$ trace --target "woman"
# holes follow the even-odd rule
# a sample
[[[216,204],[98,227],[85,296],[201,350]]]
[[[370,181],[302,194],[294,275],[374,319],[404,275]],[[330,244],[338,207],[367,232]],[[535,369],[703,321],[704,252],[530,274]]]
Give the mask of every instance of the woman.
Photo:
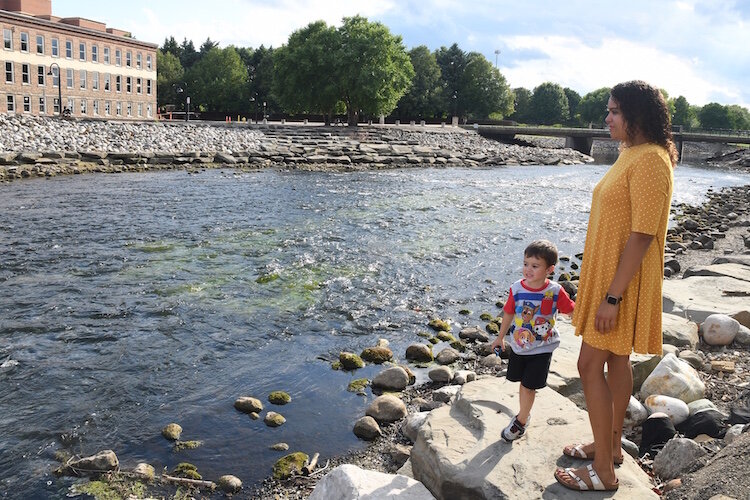
[[[660,91],[641,80],[617,84],[611,91],[606,120],[612,138],[621,142],[619,158],[594,188],[573,325],[583,338],[578,364],[594,439],[593,443],[567,446],[562,453],[594,462],[578,469],[558,469],[554,476],[565,487],[576,490],[616,490],[618,486],[614,465],[622,462],[621,440],[623,423],[633,384],[629,355],[634,350],[640,353],[661,354],[662,344],[661,328],[663,256],[673,183],[673,168],[677,160],[677,153],[672,138],[668,108]]]

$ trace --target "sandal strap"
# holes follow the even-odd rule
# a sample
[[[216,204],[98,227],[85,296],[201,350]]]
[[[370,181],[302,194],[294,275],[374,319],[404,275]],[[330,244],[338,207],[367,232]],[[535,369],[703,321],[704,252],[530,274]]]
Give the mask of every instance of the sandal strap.
[[[584,480],[577,475],[572,468],[566,468],[565,471],[569,476],[577,482],[580,491],[586,491],[590,489],[588,485],[586,484]]]
[[[593,468],[593,464],[588,464],[586,467],[594,490],[601,491],[606,490],[602,482],[597,473]]]
[[[577,444],[573,449],[573,455],[576,456],[576,455],[583,459],[588,459],[587,455],[583,450],[584,444]]]

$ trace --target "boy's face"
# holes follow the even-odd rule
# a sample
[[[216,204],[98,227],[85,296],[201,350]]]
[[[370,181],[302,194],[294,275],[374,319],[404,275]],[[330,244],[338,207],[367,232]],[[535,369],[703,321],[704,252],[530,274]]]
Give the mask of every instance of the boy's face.
[[[554,265],[548,267],[545,260],[538,257],[526,256],[524,257],[523,276],[529,286],[536,288],[542,287],[548,275],[552,273],[554,269]]]

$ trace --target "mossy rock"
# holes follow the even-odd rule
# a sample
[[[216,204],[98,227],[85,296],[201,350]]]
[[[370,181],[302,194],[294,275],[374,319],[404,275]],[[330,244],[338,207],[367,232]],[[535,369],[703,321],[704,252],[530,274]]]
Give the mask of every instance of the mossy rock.
[[[480,315],[480,319],[483,321],[490,321],[494,318],[493,317],[490,313],[485,312]]]
[[[179,424],[174,423],[170,423],[163,428],[161,432],[162,436],[169,440],[173,441],[177,441],[180,437],[183,429]]]
[[[247,413],[255,413],[259,412],[263,410],[263,405],[261,401],[256,398],[243,396],[236,399],[234,406],[237,410]]]
[[[181,462],[172,470],[172,475],[189,479],[200,480],[203,478],[198,472],[196,466],[190,463],[185,462]]]
[[[291,401],[291,396],[287,393],[283,391],[274,391],[269,394],[268,399],[270,403],[278,405],[285,405]]]
[[[451,331],[451,326],[447,321],[436,318],[431,320],[428,324],[429,327],[436,331]]]
[[[467,309],[461,309],[459,312],[460,315],[470,315],[471,313],[471,311]]]
[[[279,480],[284,480],[289,478],[295,474],[299,474],[309,458],[309,456],[302,452],[294,452],[296,453],[289,454],[277,460],[273,467],[273,478]]]
[[[186,450],[195,449],[201,446],[204,442],[197,440],[192,440],[188,441],[176,441],[174,447],[174,451],[181,451]]]
[[[419,332],[418,331],[417,336],[424,338],[431,338],[432,336],[432,334],[428,332]]]
[[[505,302],[501,301],[497,301],[495,305],[499,308],[502,309],[504,308],[505,304]]]
[[[450,341],[450,346],[454,349],[460,352],[465,352],[467,347],[465,343],[459,340],[455,340],[451,342]]]
[[[363,360],[377,364],[381,364],[385,362],[389,361],[393,358],[393,354],[390,348],[384,347],[376,346],[378,347],[371,347],[365,348],[362,352],[360,356]]]
[[[442,331],[437,333],[436,337],[441,341],[450,342],[452,342],[456,340],[454,336],[451,333],[443,332]]]
[[[352,392],[363,392],[365,388],[370,385],[369,379],[365,378],[359,378],[361,379],[356,379],[350,382],[347,387],[347,391]]]
[[[491,322],[487,324],[485,328],[488,333],[497,335],[500,331],[500,329],[496,323],[495,322]]]
[[[341,352],[339,356],[339,360],[341,364],[345,370],[353,370],[361,368],[365,366],[365,364],[361,357],[354,353],[346,352]]]
[[[343,369],[342,363],[338,360],[331,363],[331,367],[332,369],[337,371]]]
[[[97,480],[73,485],[71,489],[75,493],[87,495],[98,500],[119,500],[127,498],[144,498],[148,495],[146,485],[139,481],[133,481],[119,475],[112,475],[106,480]]]
[[[264,422],[267,426],[272,427],[278,427],[282,425],[286,422],[286,418],[282,415],[275,412],[269,411],[264,418]]]
[[[429,342],[434,345],[440,342],[439,338],[438,338],[434,336],[428,339]]]
[[[256,283],[263,284],[265,284],[276,280],[280,278],[280,275],[276,273],[270,273],[261,276],[256,279]]]
[[[569,273],[561,273],[558,278],[557,282],[564,281],[570,281],[571,279],[571,274]]]

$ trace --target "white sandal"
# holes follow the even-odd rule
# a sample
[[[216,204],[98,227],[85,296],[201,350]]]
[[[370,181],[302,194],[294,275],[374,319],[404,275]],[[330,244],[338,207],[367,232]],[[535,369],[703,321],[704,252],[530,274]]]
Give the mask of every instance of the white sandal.
[[[595,470],[593,468],[593,464],[588,464],[586,468],[588,472],[591,483],[591,487],[581,478],[576,474],[572,468],[558,469],[558,473],[555,474],[555,478],[565,487],[573,490],[584,491],[592,490],[597,491],[616,491],[619,486],[619,482],[615,482],[613,486],[609,487],[605,487]],[[573,487],[559,478],[559,472],[561,470],[577,483],[578,488]]]

